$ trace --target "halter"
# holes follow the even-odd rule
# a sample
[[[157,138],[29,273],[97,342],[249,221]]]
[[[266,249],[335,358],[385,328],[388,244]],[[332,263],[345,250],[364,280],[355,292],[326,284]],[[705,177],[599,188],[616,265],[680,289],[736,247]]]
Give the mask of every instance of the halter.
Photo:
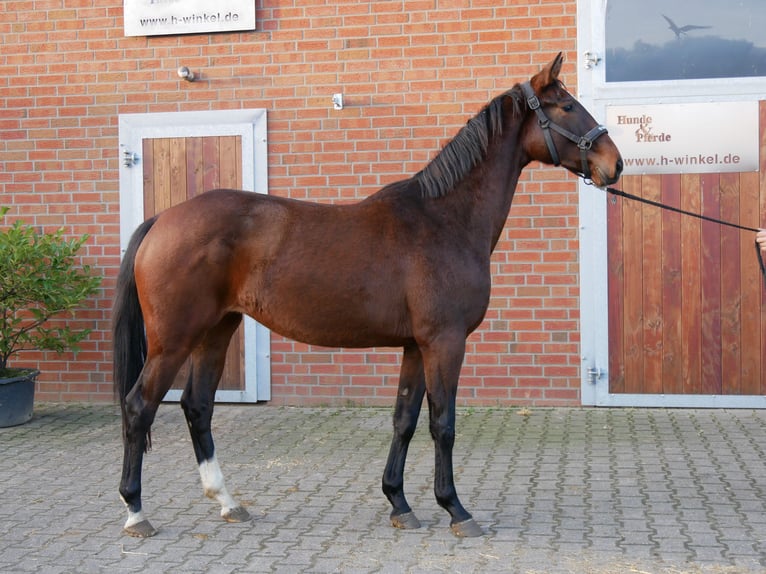
[[[526,98],[528,107],[536,113],[540,127],[542,128],[545,141],[554,165],[559,166],[561,162],[550,130],[554,131],[577,145],[580,150],[582,171],[571,170],[588,182],[592,179],[587,160],[587,153],[591,148],[595,140],[607,133],[607,128],[602,125],[598,125],[589,131],[583,136],[579,137],[551,121],[545,114],[539,100],[529,82],[525,82],[521,86],[523,93]]]

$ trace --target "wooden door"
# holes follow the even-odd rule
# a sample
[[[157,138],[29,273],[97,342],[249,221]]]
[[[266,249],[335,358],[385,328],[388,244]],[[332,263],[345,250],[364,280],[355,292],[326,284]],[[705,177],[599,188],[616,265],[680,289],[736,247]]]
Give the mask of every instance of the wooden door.
[[[207,136],[203,137],[179,137],[143,139],[143,170],[144,218],[148,218],[170,207],[208,190],[218,188],[242,189],[242,144],[240,136]],[[232,338],[219,388],[223,390],[245,390],[244,368],[244,329],[241,325]],[[173,384],[173,389],[184,389],[188,375],[189,366],[188,360]],[[195,304],[190,301],[190,308]]]
[[[609,393],[669,394],[763,395],[766,391],[766,287],[759,268],[753,234],[666,211],[626,199],[609,197],[607,204],[609,328]],[[627,176],[620,181],[625,191],[694,212],[756,228],[766,225],[766,102],[760,102],[760,173],[687,174]]]

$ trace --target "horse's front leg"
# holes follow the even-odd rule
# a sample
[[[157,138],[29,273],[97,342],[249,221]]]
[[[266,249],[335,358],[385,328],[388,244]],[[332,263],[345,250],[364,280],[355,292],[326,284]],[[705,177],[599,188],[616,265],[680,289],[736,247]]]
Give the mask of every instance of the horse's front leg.
[[[430,419],[430,431],[435,445],[435,465],[434,492],[438,504],[450,513],[451,519],[451,530],[457,537],[475,537],[483,534],[482,530],[463,506],[458,497],[454,482],[452,455],[455,439],[455,410],[458,381],[465,350],[465,339],[444,337],[447,341],[436,342],[424,350],[424,359]]]
[[[390,516],[392,525],[398,528],[409,529],[419,528],[421,524],[409,506],[404,493],[404,468],[409,445],[415,431],[425,391],[425,382],[422,359],[419,348],[413,345],[405,348],[401,367],[399,385],[393,420],[394,431],[389,454],[382,481],[382,488],[393,508]]]
[[[204,494],[221,505],[221,515],[227,522],[243,522],[251,519],[249,512],[232,497],[226,488],[223,475],[215,454],[215,448],[211,428],[215,391],[223,371],[228,344],[232,334],[239,324],[241,315],[229,315],[215,329],[211,330],[204,341],[192,355],[192,368],[181,400],[199,469]]]

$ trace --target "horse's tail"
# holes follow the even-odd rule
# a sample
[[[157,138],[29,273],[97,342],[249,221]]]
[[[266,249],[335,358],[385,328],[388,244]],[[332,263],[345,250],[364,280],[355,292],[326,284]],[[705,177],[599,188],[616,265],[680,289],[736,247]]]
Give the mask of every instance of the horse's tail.
[[[144,238],[155,222],[155,218],[151,218],[140,225],[131,238],[120,267],[117,281],[112,320],[113,350],[113,381],[115,393],[119,397],[124,423],[126,419],[125,404],[126,397],[137,381],[145,362],[147,349],[143,316],[138,297],[134,271],[136,253]]]

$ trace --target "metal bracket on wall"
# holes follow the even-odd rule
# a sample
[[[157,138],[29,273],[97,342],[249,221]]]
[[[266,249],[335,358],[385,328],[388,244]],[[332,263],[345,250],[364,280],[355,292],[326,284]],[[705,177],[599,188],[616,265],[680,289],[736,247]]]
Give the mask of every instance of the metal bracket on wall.
[[[585,51],[583,57],[584,57],[583,64],[585,68],[589,70],[595,68],[602,60],[599,55],[593,52]]]
[[[125,149],[122,154],[123,158],[123,165],[129,168],[138,163],[140,158],[137,153],[129,151],[130,150]]]
[[[597,367],[592,367],[588,369],[587,374],[588,378],[588,382],[593,385],[597,384],[598,382],[605,373],[601,369]]]

